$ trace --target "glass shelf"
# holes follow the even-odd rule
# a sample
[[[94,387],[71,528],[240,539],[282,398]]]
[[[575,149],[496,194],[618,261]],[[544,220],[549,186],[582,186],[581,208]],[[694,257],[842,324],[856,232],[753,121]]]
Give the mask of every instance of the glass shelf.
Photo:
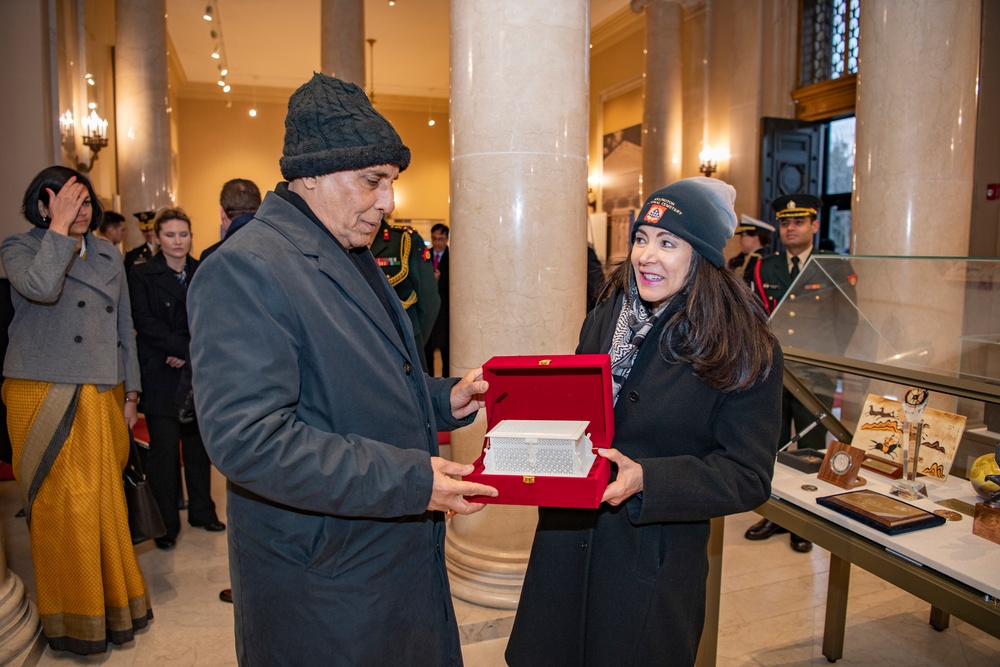
[[[968,398],[1000,404],[1000,260],[967,258],[844,256],[814,254],[771,315],[771,326],[790,361],[928,389]]]

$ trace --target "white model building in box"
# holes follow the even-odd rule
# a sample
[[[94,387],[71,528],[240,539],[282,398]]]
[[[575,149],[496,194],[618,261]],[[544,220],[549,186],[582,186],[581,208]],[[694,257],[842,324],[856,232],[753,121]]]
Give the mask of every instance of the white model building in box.
[[[548,476],[570,476],[587,477],[596,457],[592,450],[592,445],[589,435],[585,433],[590,421],[522,420],[503,420],[485,435],[489,438],[483,463],[485,473]]]

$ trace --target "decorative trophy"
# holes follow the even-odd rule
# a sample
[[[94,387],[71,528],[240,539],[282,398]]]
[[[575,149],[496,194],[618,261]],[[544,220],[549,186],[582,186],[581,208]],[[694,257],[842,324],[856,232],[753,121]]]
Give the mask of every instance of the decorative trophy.
[[[911,387],[907,391],[902,402],[902,406],[905,418],[903,426],[903,463],[904,477],[894,483],[890,493],[895,496],[908,500],[916,500],[928,497],[925,484],[917,480],[919,452],[924,426],[922,416],[929,400],[929,392],[923,388]],[[916,430],[915,438],[910,437],[914,426]]]

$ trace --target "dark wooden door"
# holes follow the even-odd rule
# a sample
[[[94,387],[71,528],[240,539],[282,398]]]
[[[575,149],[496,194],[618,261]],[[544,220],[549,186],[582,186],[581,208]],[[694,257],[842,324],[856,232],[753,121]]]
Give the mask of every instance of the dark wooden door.
[[[825,123],[816,123],[787,119],[764,117],[762,121],[762,129],[760,219],[775,222],[771,204],[774,199],[785,194],[806,193],[821,197],[826,130]]]

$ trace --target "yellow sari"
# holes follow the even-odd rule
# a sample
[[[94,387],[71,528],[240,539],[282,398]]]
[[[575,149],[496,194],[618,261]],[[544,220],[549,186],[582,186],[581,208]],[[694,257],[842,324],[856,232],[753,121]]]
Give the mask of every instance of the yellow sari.
[[[145,627],[152,616],[148,592],[131,543],[121,474],[128,458],[129,440],[122,410],[124,395],[122,384],[110,391],[98,392],[95,385],[82,385],[69,434],[35,495],[30,512],[30,539],[36,582],[38,608],[42,626],[52,648],[82,654],[103,653],[109,641],[118,645],[133,640],[135,629]],[[50,387],[48,382],[9,378],[3,382],[2,397],[8,411],[8,427],[13,448],[13,470],[20,483],[20,465],[25,441]]]

